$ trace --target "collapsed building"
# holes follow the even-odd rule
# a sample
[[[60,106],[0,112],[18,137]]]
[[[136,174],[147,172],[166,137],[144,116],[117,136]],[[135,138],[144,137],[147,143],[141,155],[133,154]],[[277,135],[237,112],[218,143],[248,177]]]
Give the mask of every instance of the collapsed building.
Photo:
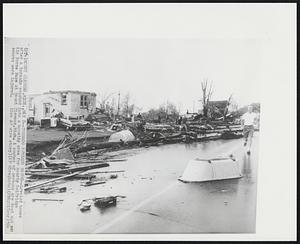
[[[77,119],[77,120],[86,118],[90,114],[96,112],[96,94],[91,92],[87,92],[70,90],[64,90],[62,91],[51,91],[40,94],[30,95],[28,97],[28,103],[27,110],[28,118],[35,123],[40,124],[42,119],[48,119],[57,115],[62,114],[64,118],[69,119]]]

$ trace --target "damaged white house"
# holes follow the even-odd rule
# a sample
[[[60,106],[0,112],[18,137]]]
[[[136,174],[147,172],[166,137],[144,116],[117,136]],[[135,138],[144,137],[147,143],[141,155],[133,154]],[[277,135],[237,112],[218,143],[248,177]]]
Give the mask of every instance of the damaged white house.
[[[43,119],[50,118],[54,116],[59,113],[63,113],[64,118],[71,119],[79,119],[86,118],[90,113],[94,113],[96,109],[96,95],[95,93],[79,91],[67,90],[62,91],[52,91],[46,92],[42,94],[28,95],[28,109],[27,113],[28,117],[34,119],[34,121],[39,122]]]

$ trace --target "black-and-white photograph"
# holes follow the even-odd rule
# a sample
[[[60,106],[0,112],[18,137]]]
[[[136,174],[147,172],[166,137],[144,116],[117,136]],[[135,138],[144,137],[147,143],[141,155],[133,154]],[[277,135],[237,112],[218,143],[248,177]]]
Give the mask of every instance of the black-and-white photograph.
[[[178,39],[99,39],[93,40],[63,39],[27,39],[30,47],[30,80],[28,84],[25,199],[24,208],[24,233],[251,233],[255,232],[257,173],[259,142],[259,127],[260,107],[258,81],[261,50],[260,42],[254,41]]]
[[[4,93],[3,106],[5,142],[3,146],[4,192],[3,228],[8,239],[41,240],[55,238],[59,240],[130,240],[222,240],[291,239],[295,238],[294,221],[296,194],[295,117],[296,45],[295,5],[191,4],[44,4],[5,6],[4,71]]]

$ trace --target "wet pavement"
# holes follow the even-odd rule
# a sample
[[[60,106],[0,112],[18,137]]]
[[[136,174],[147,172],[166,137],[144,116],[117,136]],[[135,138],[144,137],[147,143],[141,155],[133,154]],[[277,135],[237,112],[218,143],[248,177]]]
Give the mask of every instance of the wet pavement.
[[[163,146],[135,149],[130,150],[127,162],[111,162],[109,167],[90,171],[125,170],[125,172],[117,173],[119,178],[108,180],[106,184],[97,185],[86,187],[80,186],[80,180],[69,181],[60,185],[68,188],[66,193],[45,194],[32,192],[25,195],[24,228],[24,233],[251,233],[255,232],[256,192],[258,156],[258,131],[254,135],[251,155],[247,155],[241,139],[212,141],[187,144],[161,145]],[[190,160],[197,157],[206,158],[221,156],[227,156],[232,153],[238,161],[243,177],[239,179],[197,183],[184,183],[178,180]],[[120,198],[115,206],[101,210],[92,205],[91,210],[84,212],[80,212],[78,204],[84,199],[109,195],[123,195],[127,198]],[[35,198],[63,199],[65,201],[31,201]],[[97,174],[97,177],[109,176],[109,174]]]

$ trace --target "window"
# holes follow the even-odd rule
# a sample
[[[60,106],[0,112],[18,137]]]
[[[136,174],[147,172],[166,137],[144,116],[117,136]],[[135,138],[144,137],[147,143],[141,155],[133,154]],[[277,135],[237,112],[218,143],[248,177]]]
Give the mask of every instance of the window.
[[[80,106],[83,107],[87,107],[88,105],[87,95],[81,95],[80,102]]]
[[[44,117],[50,117],[50,107],[51,107],[50,103],[44,103]]]
[[[61,105],[67,105],[67,94],[66,93],[62,93],[61,96]]]

